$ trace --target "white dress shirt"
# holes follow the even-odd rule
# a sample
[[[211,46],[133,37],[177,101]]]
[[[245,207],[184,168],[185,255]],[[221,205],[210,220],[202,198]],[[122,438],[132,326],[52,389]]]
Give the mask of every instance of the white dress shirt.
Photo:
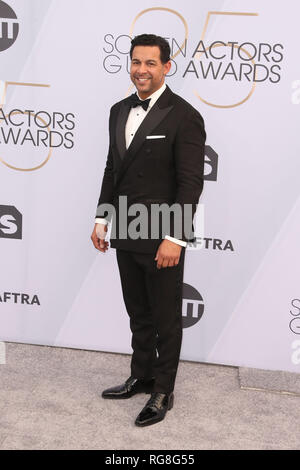
[[[133,139],[135,134],[143,120],[150,110],[154,105],[158,99],[165,90],[167,85],[164,83],[160,88],[146,99],[150,99],[149,105],[146,111],[140,106],[135,107],[130,110],[125,128],[126,148],[127,149],[131,143],[132,139]],[[139,95],[138,96],[140,99]]]
[[[137,131],[143,120],[147,114],[154,105],[166,88],[165,82],[160,88],[146,99],[150,99],[149,105],[146,111],[140,105],[134,108],[131,108],[128,117],[125,128],[125,132],[126,148],[127,150],[131,143]],[[178,244],[182,246],[187,246],[187,242],[177,239],[166,234],[165,238]],[[99,225],[96,230],[98,237],[103,239],[106,235],[106,233]],[[108,221],[104,218],[96,218],[95,221],[98,224],[102,224],[107,225]]]

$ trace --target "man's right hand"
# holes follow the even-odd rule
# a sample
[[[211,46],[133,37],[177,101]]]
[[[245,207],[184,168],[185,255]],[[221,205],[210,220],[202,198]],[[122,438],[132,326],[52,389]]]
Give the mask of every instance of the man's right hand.
[[[96,223],[93,232],[91,236],[91,239],[94,245],[94,247],[100,251],[105,253],[107,250],[109,245],[107,241],[105,241],[105,238],[107,230],[107,225],[103,224],[100,224]]]

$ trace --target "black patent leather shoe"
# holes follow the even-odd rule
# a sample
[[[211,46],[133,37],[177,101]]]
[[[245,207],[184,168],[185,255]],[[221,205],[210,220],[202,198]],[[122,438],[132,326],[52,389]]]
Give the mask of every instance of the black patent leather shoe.
[[[168,410],[170,410],[173,406],[174,400],[174,396],[173,391],[170,395],[163,393],[156,392],[151,394],[151,397],[146,404],[136,419],[135,424],[138,426],[147,426],[158,422],[163,420]]]
[[[139,379],[130,376],[125,383],[105,390],[101,393],[103,398],[114,399],[124,399],[129,398],[134,395],[138,393],[151,393],[153,389],[154,382],[154,378],[149,380]]]

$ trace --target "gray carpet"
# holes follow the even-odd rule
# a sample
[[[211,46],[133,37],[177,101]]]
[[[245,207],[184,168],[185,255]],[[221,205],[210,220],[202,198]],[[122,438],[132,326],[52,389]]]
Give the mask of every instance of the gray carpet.
[[[300,374],[283,371],[273,371],[250,368],[243,368],[239,368],[239,377],[241,389],[258,390],[272,391],[277,393],[286,394],[292,394],[300,397]]]
[[[105,388],[122,383],[129,375],[130,356],[89,351],[11,343],[6,343],[6,364],[0,365],[0,449],[145,449],[154,450],[237,449],[300,449],[300,396],[262,391],[240,389],[238,368],[180,361],[175,390],[174,408],[168,412],[164,420],[152,426],[139,428],[134,425],[135,418],[150,395],[139,394],[127,400],[103,400],[100,392]]]

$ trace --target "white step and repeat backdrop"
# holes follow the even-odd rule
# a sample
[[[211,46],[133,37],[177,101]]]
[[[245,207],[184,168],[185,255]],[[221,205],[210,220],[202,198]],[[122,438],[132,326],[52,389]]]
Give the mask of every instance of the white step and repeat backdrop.
[[[205,214],[204,235],[200,229],[196,245],[188,247],[185,269],[183,313],[184,332],[181,359],[300,372],[300,264],[299,259],[300,219],[299,181],[300,167],[300,132],[299,0],[280,1],[270,0],[193,0],[129,1],[116,0],[110,4],[96,0],[8,0],[0,4],[0,340],[127,353],[131,353],[129,321],[123,303],[114,249],[102,255],[95,250],[90,240],[108,146],[108,114],[111,105],[133,91],[128,73],[130,38],[143,32],[159,34],[169,40],[172,52],[172,68],[167,82],[171,89],[182,96],[198,109],[205,119],[207,134],[205,186],[201,199]]]

